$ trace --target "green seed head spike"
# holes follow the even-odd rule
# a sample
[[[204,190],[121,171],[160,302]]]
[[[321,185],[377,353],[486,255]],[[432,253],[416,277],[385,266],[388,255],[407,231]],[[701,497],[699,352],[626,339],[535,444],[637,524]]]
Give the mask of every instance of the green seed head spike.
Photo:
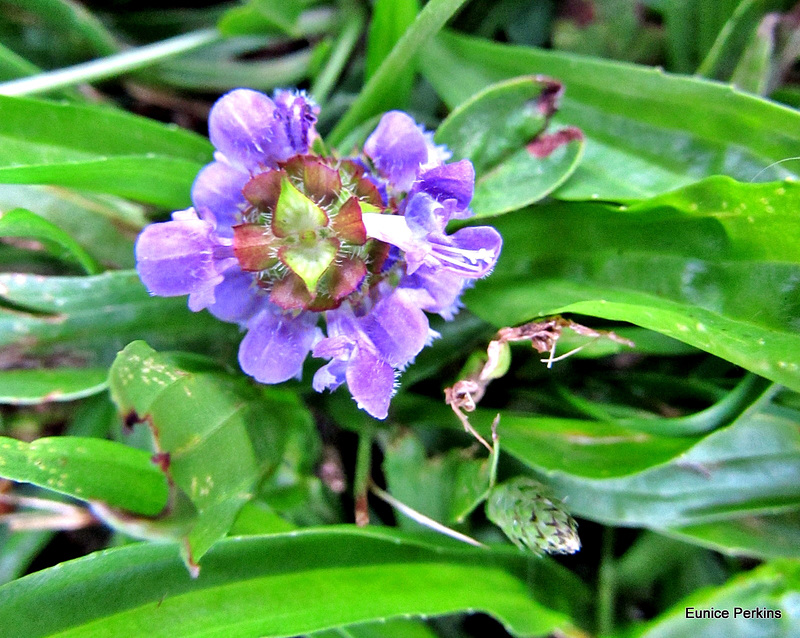
[[[487,517],[499,527],[519,549],[527,548],[535,553],[568,554],[577,552],[580,548],[580,541],[577,531],[577,524],[557,499],[548,495],[546,487],[540,483],[528,477],[517,477],[495,487],[490,494],[486,506]]]

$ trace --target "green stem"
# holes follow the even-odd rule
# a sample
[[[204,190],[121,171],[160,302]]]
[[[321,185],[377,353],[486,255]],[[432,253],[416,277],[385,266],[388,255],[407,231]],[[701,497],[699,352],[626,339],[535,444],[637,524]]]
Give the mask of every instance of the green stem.
[[[612,632],[614,625],[614,612],[616,600],[616,584],[615,565],[613,552],[614,546],[614,528],[606,527],[603,531],[601,561],[598,576],[598,592],[596,616],[597,632],[600,636],[608,635]]]
[[[365,13],[359,4],[343,3],[342,13],[348,17],[334,46],[325,65],[315,80],[310,91],[316,102],[321,106],[326,102],[335,84],[342,72],[358,40],[365,22]]]
[[[328,140],[332,146],[336,146],[354,129],[361,123],[384,110],[393,106],[391,87],[395,77],[402,73],[403,69],[413,62],[416,55],[422,48],[464,4],[467,0],[431,0],[423,9],[364,87],[359,96],[331,133]]]
[[[15,96],[38,94],[79,84],[99,81],[151,65],[212,43],[221,37],[216,30],[208,29],[193,32],[121,53],[85,63],[0,84],[0,95]]]
[[[364,430],[360,433],[357,453],[354,486],[355,520],[357,525],[362,526],[369,524],[368,493],[371,481],[372,449],[374,433],[373,427],[365,426]]]

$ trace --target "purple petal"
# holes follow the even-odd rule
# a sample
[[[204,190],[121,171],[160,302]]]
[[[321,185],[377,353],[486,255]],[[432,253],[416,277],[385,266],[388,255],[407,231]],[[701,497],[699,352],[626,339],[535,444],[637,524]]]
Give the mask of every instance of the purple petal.
[[[223,162],[215,161],[203,168],[196,178],[192,188],[192,200],[200,218],[215,224],[217,234],[226,237],[233,237],[232,226],[241,222],[239,215],[246,202],[242,194],[242,189],[250,177],[247,173],[241,171]]]
[[[386,178],[395,189],[407,192],[416,178],[420,167],[428,159],[428,149],[424,135],[411,117],[401,111],[390,111],[383,116],[375,130],[367,139],[364,146],[364,153],[372,159],[379,172]]]
[[[298,154],[304,154],[308,152],[309,144],[314,131],[314,126],[319,108],[302,92],[298,93],[284,90],[275,91],[274,101],[277,107],[276,116],[280,123],[281,127],[276,138],[285,149],[291,149],[289,153],[285,159]]]
[[[459,299],[467,281],[464,277],[450,271],[422,266],[414,274],[404,276],[399,285],[421,310],[440,314],[445,320],[451,320],[461,307]]]
[[[346,379],[347,362],[342,360],[334,359],[320,368],[315,374],[312,381],[312,387],[317,392],[322,392],[326,389],[333,391],[339,387]]]
[[[366,348],[357,347],[347,366],[346,377],[348,388],[359,408],[363,409],[373,417],[379,419],[385,419],[388,414],[389,403],[395,391],[396,374],[392,367]]]
[[[267,168],[275,168],[272,149],[275,123],[275,104],[269,97],[259,92],[246,89],[236,89],[222,96],[214,105],[209,116],[209,134],[212,144],[233,164],[241,170],[252,173]]]
[[[475,177],[475,173],[472,163],[467,159],[457,162],[436,167],[426,171],[420,175],[419,180],[414,186],[414,191],[426,192],[438,202],[444,202],[448,200],[455,200],[454,212],[466,212],[473,196]]]
[[[213,315],[223,321],[234,323],[244,323],[257,313],[268,301],[266,296],[259,295],[252,274],[241,271],[237,266],[226,271],[223,280],[215,289],[215,302],[207,307],[208,311]]]
[[[235,168],[252,174],[276,167],[278,162],[284,161],[298,154],[306,153],[316,118],[314,105],[301,94],[282,92],[277,93],[278,104],[264,94],[246,89],[236,89],[221,97],[212,109],[209,118],[209,135],[213,144]]]
[[[183,295],[198,292],[204,288],[210,288],[222,281],[213,254],[215,244],[212,224],[195,218],[182,218],[178,215],[179,219],[167,222],[152,224],[146,227],[139,236],[135,249],[138,273],[145,286],[151,294],[166,297]]]
[[[423,311],[418,307],[401,291],[396,291],[375,305],[369,314],[361,319],[362,328],[376,348],[380,357],[394,367],[403,368],[422,350],[429,338],[429,323]]]
[[[441,204],[428,194],[424,192],[418,192],[408,197],[404,216],[410,229],[417,235],[425,235],[431,233],[443,233],[450,216],[449,211]]]
[[[262,383],[268,384],[279,383],[300,375],[304,361],[314,343],[320,337],[320,332],[316,325],[318,315],[314,313],[303,313],[297,316],[293,316],[279,312],[272,308],[264,309],[248,323],[248,331],[241,343],[239,351],[239,362],[243,371]]]
[[[449,236],[430,237],[432,252],[426,263],[431,265],[434,259],[442,269],[448,270],[464,277],[474,279],[484,277],[491,272],[498,259],[502,245],[502,237],[493,227],[485,226],[478,227],[466,227]]]

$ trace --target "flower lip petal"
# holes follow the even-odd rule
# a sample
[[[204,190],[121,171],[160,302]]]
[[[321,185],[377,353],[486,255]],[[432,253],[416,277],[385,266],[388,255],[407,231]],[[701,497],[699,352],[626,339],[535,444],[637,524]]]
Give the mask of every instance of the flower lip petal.
[[[304,361],[315,341],[319,340],[320,332],[316,325],[318,315],[314,313],[302,313],[296,317],[280,312],[277,308],[267,307],[247,323],[248,331],[241,343],[239,351],[239,362],[243,371],[261,383],[272,384],[285,381],[301,374]]]
[[[466,211],[473,196],[475,177],[473,165],[469,160],[465,159],[454,163],[437,166],[423,172],[419,177],[418,182],[414,184],[413,191],[428,193],[435,201],[442,202],[449,200],[455,200],[455,211]]]
[[[427,161],[428,149],[424,135],[410,116],[400,111],[390,111],[383,116],[375,130],[367,139],[364,145],[364,153],[372,159],[381,175],[387,179],[394,188],[400,191],[408,191],[415,179],[421,166]]]
[[[431,253],[425,263],[437,263],[440,267],[471,279],[481,278],[489,274],[493,269],[499,256],[502,246],[502,237],[498,231],[489,226],[479,226],[462,228],[452,235],[435,237],[431,238]]]
[[[395,392],[396,374],[392,366],[382,360],[367,348],[357,347],[349,361],[346,370],[346,378],[348,387],[359,408],[363,409],[376,419],[385,419],[388,415],[390,401]]]
[[[423,311],[411,302],[411,297],[406,297],[400,289],[378,302],[368,314],[361,319],[361,327],[374,345],[381,358],[395,368],[403,368],[410,363],[426,344],[429,333],[429,323]]]
[[[179,296],[196,292],[215,281],[222,281],[214,260],[214,248],[215,244],[212,234],[213,228],[210,223],[199,219],[182,218],[177,214],[178,220],[148,225],[137,238],[135,249],[138,273],[145,286],[151,294],[161,296]]]

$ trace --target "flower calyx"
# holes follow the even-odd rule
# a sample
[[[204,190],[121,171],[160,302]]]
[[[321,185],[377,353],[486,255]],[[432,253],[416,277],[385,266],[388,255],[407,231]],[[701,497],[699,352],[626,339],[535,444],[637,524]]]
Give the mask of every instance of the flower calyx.
[[[269,292],[271,301],[283,309],[323,311],[338,308],[346,298],[356,296],[376,282],[388,247],[379,241],[369,239],[361,216],[365,213],[377,213],[383,211],[383,201],[377,188],[365,175],[364,169],[354,161],[308,155],[298,155],[278,164],[278,168],[257,174],[246,183],[242,192],[248,205],[243,214],[243,223],[233,226],[233,252],[242,270],[256,274],[258,285]]]

